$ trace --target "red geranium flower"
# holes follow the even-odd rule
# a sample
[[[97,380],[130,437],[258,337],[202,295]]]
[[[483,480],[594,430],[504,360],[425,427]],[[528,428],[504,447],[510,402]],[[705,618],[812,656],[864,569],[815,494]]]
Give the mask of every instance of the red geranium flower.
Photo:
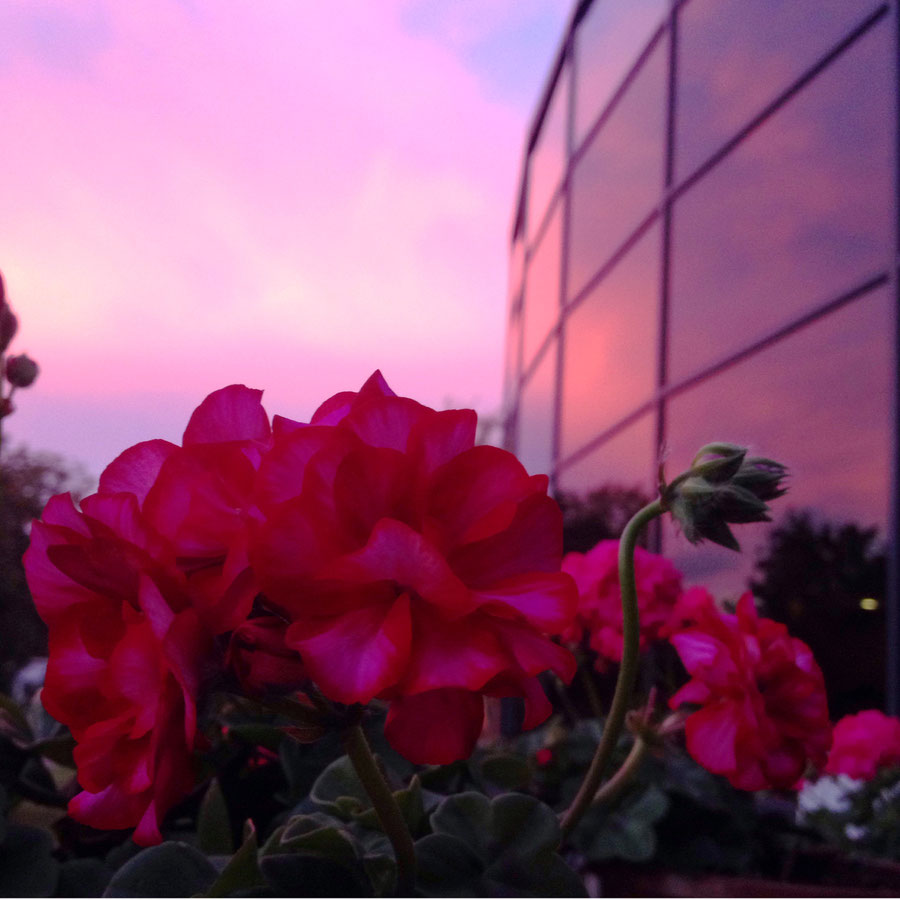
[[[187,574],[203,607],[198,610],[214,634],[230,630],[245,620],[258,589],[248,562],[249,527],[261,517],[253,502],[256,473],[263,455],[272,442],[268,418],[261,404],[262,391],[233,384],[210,394],[192,414],[180,447],[162,439],[143,442],[131,447],[114,460],[100,477],[100,494],[123,492],[134,493],[146,521],[170,541],[175,551],[178,568]]]
[[[68,495],[53,497],[32,529],[31,543],[24,560],[34,601],[49,630],[49,659],[42,701],[50,714],[69,727],[77,743],[74,754],[82,791],[69,804],[72,817],[98,828],[137,828],[133,839],[144,846],[161,841],[159,825],[167,810],[193,788],[192,752],[196,734],[196,697],[214,659],[212,639],[198,617],[186,579],[175,569],[172,549],[140,518],[134,495],[120,493],[87,497],[78,513]]]
[[[873,709],[846,716],[837,722],[834,728],[834,739],[824,772],[831,775],[845,774],[853,778],[868,780],[874,778],[880,768],[900,765],[900,720]]]
[[[247,533],[254,514],[250,501],[259,460],[270,439],[269,422],[259,402],[261,392],[234,385],[210,395],[190,418],[182,448],[165,441],[148,441],[126,450],[101,475],[99,493],[84,499],[78,512],[67,494],[52,498],[33,530],[25,564],[34,603],[49,629],[49,663],[42,699],[51,715],[70,727],[77,744],[75,755],[82,792],[69,804],[72,817],[99,828],[137,827],[134,840],[144,845],[160,841],[159,823],[169,808],[193,788],[192,753],[196,736],[196,704],[204,682],[222,668],[212,639],[244,621],[257,589],[247,562]]]
[[[785,626],[758,616],[750,593],[745,593],[739,600],[736,616],[717,611],[710,595],[705,606],[699,593],[691,611],[694,624],[670,638],[692,678],[669,702],[672,709],[683,703],[697,703],[702,707],[686,719],[687,750],[704,768],[727,777],[734,786],[748,791],[766,788],[790,789],[810,762],[823,766],[832,739],[823,676],[807,645],[789,635]]]
[[[270,606],[291,621],[285,641],[300,653],[311,678],[330,699],[344,704],[367,703],[377,696],[391,702],[385,731],[392,744],[413,762],[445,763],[468,756],[482,728],[483,696],[524,696],[526,703],[525,727],[533,727],[549,715],[550,707],[536,676],[549,668],[569,680],[574,672],[574,658],[545,635],[568,627],[577,597],[570,577],[559,572],[562,537],[560,510],[546,492],[546,476],[530,477],[513,455],[495,447],[474,445],[476,417],[472,410],[436,411],[394,394],[377,371],[358,393],[341,393],[324,402],[307,426],[276,417],[273,447],[260,464],[257,501],[267,518],[256,536],[250,555]]]
[[[563,558],[562,569],[572,575],[580,593],[575,625],[563,634],[564,641],[575,644],[581,640],[583,632],[587,631],[590,647],[598,653],[596,667],[602,671],[610,662],[621,662],[623,646],[623,617],[618,566],[619,541],[608,540],[600,542],[587,553],[570,552]],[[668,559],[638,547],[635,551],[635,575],[640,627],[640,651],[661,637],[660,633],[681,593],[681,575]]]

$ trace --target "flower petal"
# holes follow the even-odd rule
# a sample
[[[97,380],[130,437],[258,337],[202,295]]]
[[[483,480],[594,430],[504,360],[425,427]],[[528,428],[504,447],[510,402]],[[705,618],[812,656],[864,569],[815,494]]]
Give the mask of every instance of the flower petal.
[[[255,390],[235,384],[216,391],[208,395],[192,415],[183,436],[183,446],[195,444],[251,440],[267,442],[271,434],[268,417],[261,403],[263,390]]]
[[[392,602],[369,605],[323,621],[309,620],[290,624],[286,637],[286,644],[299,652],[312,678],[329,698],[345,704],[365,703],[395,684],[404,672],[410,654],[411,628],[409,597],[402,595]]]
[[[108,465],[100,477],[99,490],[100,494],[109,493],[128,492],[134,494],[141,504],[152,486],[163,463],[178,447],[173,443],[163,440],[150,440],[138,444],[126,450]]]
[[[484,711],[483,699],[479,693],[456,689],[442,689],[401,697],[391,703],[385,725],[385,735],[392,746],[412,763],[423,765],[445,765],[469,757],[482,730]]]

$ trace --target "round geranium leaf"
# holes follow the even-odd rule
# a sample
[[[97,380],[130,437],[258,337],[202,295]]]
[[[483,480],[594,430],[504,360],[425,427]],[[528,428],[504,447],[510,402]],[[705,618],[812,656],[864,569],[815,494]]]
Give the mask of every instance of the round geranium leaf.
[[[124,898],[137,897],[186,897],[205,892],[213,883],[219,873],[203,853],[188,844],[170,841],[144,850],[126,863],[112,878],[103,896]]]

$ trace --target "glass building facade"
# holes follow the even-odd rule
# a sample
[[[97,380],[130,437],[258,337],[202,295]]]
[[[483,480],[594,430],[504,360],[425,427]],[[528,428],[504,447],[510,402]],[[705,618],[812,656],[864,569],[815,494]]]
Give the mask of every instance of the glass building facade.
[[[513,220],[504,399],[505,441],[531,471],[548,473],[557,496],[588,498],[614,488],[637,488],[652,497],[661,456],[670,478],[686,467],[697,448],[713,439],[741,443],[790,465],[790,492],[777,502],[772,525],[737,526],[742,555],[708,544],[692,548],[667,524],[653,536],[654,547],[674,559],[690,584],[706,584],[718,597],[735,597],[755,581],[759,595],[778,594],[782,606],[773,613],[812,644],[822,662],[841,711],[883,703],[900,712],[900,620],[898,616],[898,0],[595,0],[576,4],[531,126]]]

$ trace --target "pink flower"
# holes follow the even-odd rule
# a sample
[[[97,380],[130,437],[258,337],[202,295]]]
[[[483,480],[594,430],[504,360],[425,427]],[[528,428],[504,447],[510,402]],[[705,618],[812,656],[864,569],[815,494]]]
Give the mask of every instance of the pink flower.
[[[787,789],[794,785],[808,764],[823,765],[832,739],[823,676],[806,644],[790,637],[784,625],[758,616],[749,592],[739,599],[736,615],[722,613],[698,594],[692,613],[695,624],[670,638],[692,678],[669,702],[673,709],[683,703],[700,704],[700,708],[686,719],[687,749],[708,770],[725,776],[736,787],[746,790],[769,788]]]
[[[523,696],[526,702],[525,728],[545,720],[551,709],[536,676],[549,668],[570,680],[575,659],[546,636],[568,627],[577,598],[570,578],[559,572],[562,536],[560,510],[546,492],[546,476],[529,476],[513,455],[491,446],[474,446],[475,413],[469,410],[436,411],[394,394],[377,371],[358,393],[342,392],[323,403],[307,426],[276,417],[273,447],[260,464],[257,501],[267,520],[256,532],[250,555],[270,608],[291,621],[285,641],[301,655],[309,675],[328,698],[344,704],[367,703],[376,697],[390,702],[385,734],[394,746],[415,763],[446,763],[469,755],[482,727],[484,696]]]
[[[834,739],[824,772],[831,775],[845,774],[853,778],[868,780],[874,778],[880,768],[900,765],[900,721],[874,709],[843,717],[834,727]]]
[[[78,513],[67,494],[51,498],[40,521],[34,523],[25,565],[34,601],[49,630],[49,660],[42,701],[53,717],[68,725],[77,743],[74,755],[82,791],[69,803],[72,817],[98,828],[138,827],[133,838],[143,846],[161,841],[159,825],[168,809],[192,790],[194,779],[191,756],[196,736],[196,704],[201,685],[216,662],[211,636],[200,622],[186,578],[176,570],[173,550],[141,519],[134,495],[119,493],[87,497]]]
[[[580,594],[575,625],[562,635],[566,643],[580,642],[584,630],[588,634],[590,647],[598,653],[597,668],[601,670],[611,662],[621,662],[623,645],[623,619],[618,567],[619,541],[607,540],[599,543],[585,554],[574,552],[565,555],[561,568],[574,578]],[[635,549],[635,575],[640,624],[640,650],[644,650],[661,636],[661,631],[681,593],[681,575],[669,560],[639,547]]]
[[[167,810],[191,791],[194,781],[192,755],[197,734],[196,708],[205,684],[223,668],[213,638],[246,620],[257,587],[247,561],[248,530],[257,513],[250,504],[257,467],[270,438],[269,422],[259,402],[261,392],[233,385],[209,396],[192,415],[180,447],[165,441],[148,441],[126,450],[102,474],[98,493],[84,499],[78,512],[67,494],[51,498],[40,521],[35,523],[25,565],[34,601],[49,630],[49,663],[43,699],[51,715],[69,726],[77,742],[75,755],[82,792],[69,804],[72,817],[99,828],[137,827],[134,840],[144,845],[161,841],[159,826]]]
[[[245,620],[258,589],[248,562],[248,545],[251,526],[261,518],[253,498],[258,466],[272,439],[268,418],[261,404],[262,391],[232,384],[209,395],[192,414],[180,447],[164,440],[145,441],[129,448],[113,461],[100,477],[99,494],[127,492],[135,495],[144,519],[173,545],[178,568],[187,575],[199,599],[199,613],[214,634],[230,630]]]

